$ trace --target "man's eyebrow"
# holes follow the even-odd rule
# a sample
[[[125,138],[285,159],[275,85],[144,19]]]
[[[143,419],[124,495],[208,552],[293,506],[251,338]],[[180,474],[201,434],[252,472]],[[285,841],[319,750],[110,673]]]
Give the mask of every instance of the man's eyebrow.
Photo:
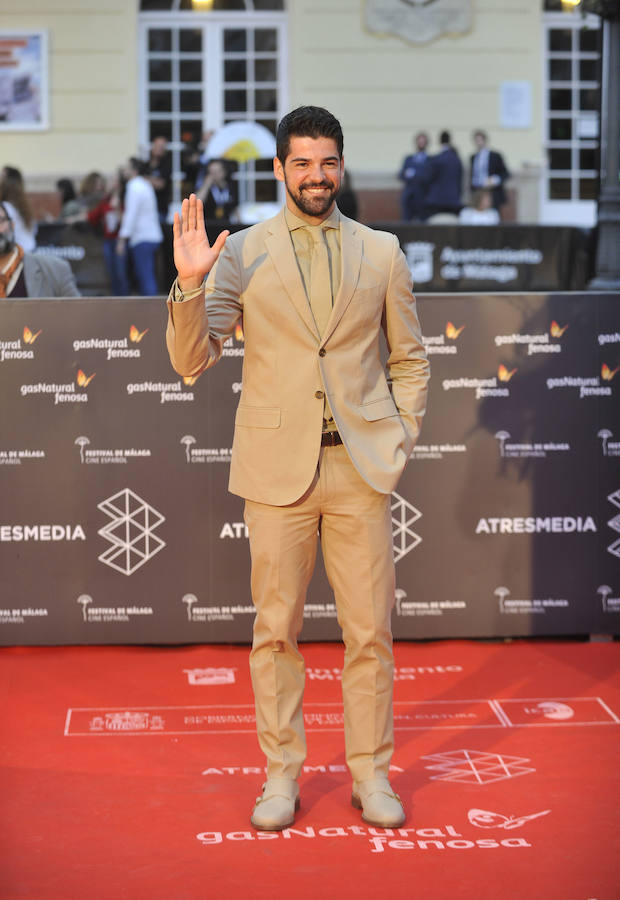
[[[339,161],[340,157],[336,154],[325,157],[320,162],[335,161]],[[299,156],[291,159],[290,161],[294,163],[299,161],[302,162],[309,162],[311,158],[307,157]]]

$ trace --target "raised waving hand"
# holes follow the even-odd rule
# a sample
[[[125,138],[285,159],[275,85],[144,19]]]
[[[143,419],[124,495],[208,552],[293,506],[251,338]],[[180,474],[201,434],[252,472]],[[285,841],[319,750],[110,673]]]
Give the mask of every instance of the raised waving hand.
[[[227,229],[220,233],[212,246],[209,243],[205,228],[203,202],[192,193],[189,198],[183,200],[181,214],[175,212],[173,227],[173,240],[174,261],[178,274],[178,283],[181,290],[186,292],[198,287],[215,263],[229,234]]]

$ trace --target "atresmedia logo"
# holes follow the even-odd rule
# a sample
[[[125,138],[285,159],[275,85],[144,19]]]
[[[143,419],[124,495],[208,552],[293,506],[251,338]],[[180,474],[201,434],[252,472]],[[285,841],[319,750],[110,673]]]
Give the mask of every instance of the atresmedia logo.
[[[422,517],[423,513],[397,493],[393,491],[391,505],[393,546],[394,550],[394,559],[396,563],[421,543],[422,539],[412,528],[413,524]]]
[[[166,519],[157,510],[127,487],[97,505],[111,519],[98,533],[112,545],[98,557],[101,562],[128,576],[154,557],[165,546],[165,542],[155,534],[155,530]]]

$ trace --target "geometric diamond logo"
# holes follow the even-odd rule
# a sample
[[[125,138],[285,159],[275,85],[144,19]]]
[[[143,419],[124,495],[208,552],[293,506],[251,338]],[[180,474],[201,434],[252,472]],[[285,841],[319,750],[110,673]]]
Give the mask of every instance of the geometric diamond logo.
[[[620,539],[618,539],[607,548],[608,552],[620,558]],[[606,523],[616,532],[620,532],[620,515],[617,515]],[[620,489],[609,495],[607,499],[616,506],[620,508]]]
[[[451,781],[482,784],[509,779],[536,771],[523,765],[531,760],[525,758],[468,750],[458,750],[449,752],[430,755],[421,758],[436,761],[433,765],[426,766],[429,770],[442,771],[441,775],[431,776],[431,780]]]
[[[412,530],[412,525],[422,516],[421,512],[396,492],[392,492],[391,512],[394,559],[395,563],[401,559],[421,542],[422,538]]]
[[[160,551],[165,546],[165,542],[154,534],[154,531],[166,518],[130,489],[127,488],[98,504],[98,508],[108,515],[111,521],[97,532],[112,545],[98,557],[99,561],[128,576],[134,572]]]

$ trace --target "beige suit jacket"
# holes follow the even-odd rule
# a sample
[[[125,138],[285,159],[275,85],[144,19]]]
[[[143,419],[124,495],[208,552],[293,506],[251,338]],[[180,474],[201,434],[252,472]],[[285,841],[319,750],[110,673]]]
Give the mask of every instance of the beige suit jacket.
[[[242,390],[236,416],[229,489],[244,498],[273,505],[287,505],[299,499],[313,482],[319,456],[325,391],[345,447],[360,476],[380,493],[392,492],[417,439],[425,407],[429,372],[406,260],[394,235],[365,227],[346,217],[341,218],[342,281],[323,338],[319,337],[303,285],[283,211],[274,218],[230,236],[207,282],[204,302],[202,296],[173,304],[173,290],[168,299],[167,344],[173,368],[183,376],[196,376],[219,360],[224,342],[241,319],[245,338]],[[387,365],[392,391],[380,358],[380,333],[383,328],[389,352]]]

